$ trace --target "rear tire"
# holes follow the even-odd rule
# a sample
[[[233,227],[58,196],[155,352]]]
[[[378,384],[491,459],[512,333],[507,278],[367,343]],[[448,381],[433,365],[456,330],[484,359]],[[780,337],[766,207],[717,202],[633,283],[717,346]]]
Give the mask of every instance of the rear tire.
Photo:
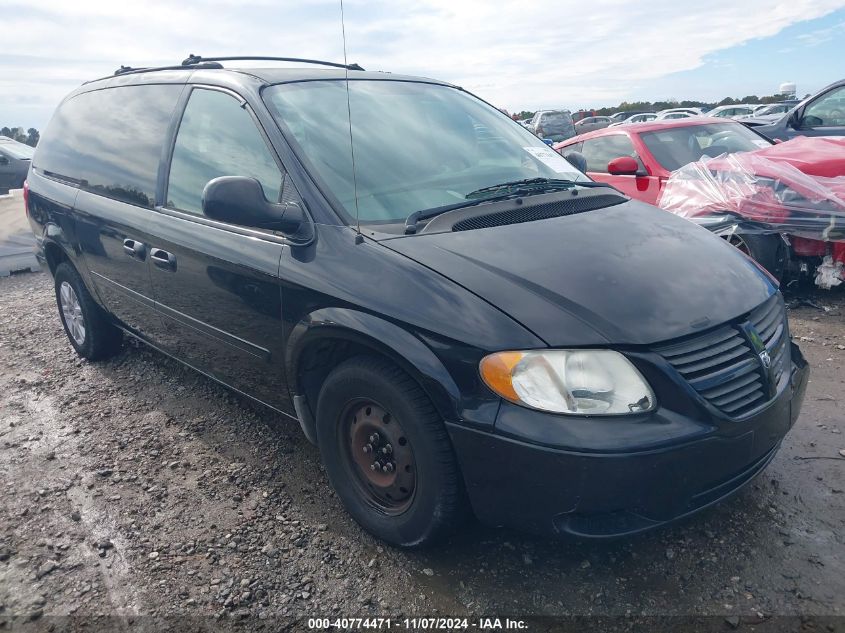
[[[105,311],[96,304],[75,268],[67,262],[62,262],[57,267],[54,275],[55,291],[60,318],[71,345],[78,355],[92,361],[104,359],[114,355],[121,349],[122,333],[116,326],[111,323]]]
[[[469,512],[461,476],[447,432],[439,415],[424,392],[410,376],[387,360],[375,357],[359,356],[342,363],[327,378],[320,392],[317,409],[317,433],[320,452],[331,483],[348,512],[364,529],[390,544],[402,547],[419,547],[440,539],[452,532]]]
[[[751,257],[760,264],[776,278],[780,281],[783,277],[786,265],[787,253],[786,245],[782,237],[778,234],[733,234],[726,238],[728,242]]]

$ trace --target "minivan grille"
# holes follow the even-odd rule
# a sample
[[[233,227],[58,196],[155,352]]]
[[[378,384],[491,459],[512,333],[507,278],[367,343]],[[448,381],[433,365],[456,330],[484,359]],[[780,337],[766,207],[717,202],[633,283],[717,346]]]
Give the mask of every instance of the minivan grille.
[[[578,197],[531,206],[524,206],[509,210],[466,218],[455,223],[452,227],[453,232],[479,229],[533,221],[576,214],[620,204],[626,202],[627,198],[618,195],[606,194]]]
[[[661,355],[683,376],[696,391],[714,406],[727,415],[736,418],[745,416],[771,399],[789,366],[791,359],[789,349],[789,336],[784,304],[781,296],[778,292],[737,323],[726,324],[704,333],[676,342],[656,347],[654,351]],[[752,341],[754,331],[758,334],[771,361],[769,370],[764,366],[763,355],[756,350]]]

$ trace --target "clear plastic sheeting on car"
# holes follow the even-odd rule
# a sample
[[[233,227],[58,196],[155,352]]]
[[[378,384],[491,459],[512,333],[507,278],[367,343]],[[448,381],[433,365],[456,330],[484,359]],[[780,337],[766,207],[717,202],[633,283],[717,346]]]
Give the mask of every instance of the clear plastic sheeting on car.
[[[658,204],[664,209],[702,224],[720,235],[735,233],[779,233],[826,241],[845,241],[845,139],[821,138],[802,138],[759,151],[725,154],[688,164],[673,172],[666,184]]]

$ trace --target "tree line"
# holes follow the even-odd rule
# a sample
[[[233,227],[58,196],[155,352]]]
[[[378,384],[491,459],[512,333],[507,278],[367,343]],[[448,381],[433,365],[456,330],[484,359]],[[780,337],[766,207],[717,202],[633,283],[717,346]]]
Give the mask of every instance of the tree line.
[[[662,110],[681,107],[694,107],[710,109],[718,106],[740,104],[764,104],[777,103],[789,98],[789,95],[777,94],[765,96],[750,95],[740,98],[727,97],[718,102],[707,102],[691,100],[679,100],[672,98],[662,101],[643,101],[631,102],[623,101],[618,106],[597,108],[585,110],[593,112],[595,116],[608,116],[617,112],[626,111],[656,112]],[[532,118],[535,112],[524,110],[516,114],[519,119]]]
[[[0,136],[5,136],[21,143],[23,143],[32,147],[36,147],[40,138],[40,134],[38,130],[34,128],[30,128],[26,131],[21,127],[2,127],[0,130]]]

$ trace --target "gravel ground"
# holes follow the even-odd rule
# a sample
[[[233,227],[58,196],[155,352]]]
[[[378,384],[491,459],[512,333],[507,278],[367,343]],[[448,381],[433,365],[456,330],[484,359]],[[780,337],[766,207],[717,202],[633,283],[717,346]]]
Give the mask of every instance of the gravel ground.
[[[513,615],[715,615],[720,626],[731,628],[783,615],[845,616],[845,467],[842,407],[845,403],[845,292],[814,295],[826,309],[806,306],[791,309],[792,328],[813,369],[803,414],[769,469],[736,497],[683,523],[639,537],[606,543],[545,540],[473,525],[439,548],[408,553],[381,546],[349,520],[328,485],[316,449],[301,436],[298,426],[254,405],[158,353],[130,341],[116,359],[97,365],[78,360],[61,330],[48,274],[19,274],[0,281],[0,629],[31,620],[31,627],[53,621],[53,616],[206,616],[217,622],[257,622],[315,616],[508,614]],[[839,630],[842,617],[824,626]]]

